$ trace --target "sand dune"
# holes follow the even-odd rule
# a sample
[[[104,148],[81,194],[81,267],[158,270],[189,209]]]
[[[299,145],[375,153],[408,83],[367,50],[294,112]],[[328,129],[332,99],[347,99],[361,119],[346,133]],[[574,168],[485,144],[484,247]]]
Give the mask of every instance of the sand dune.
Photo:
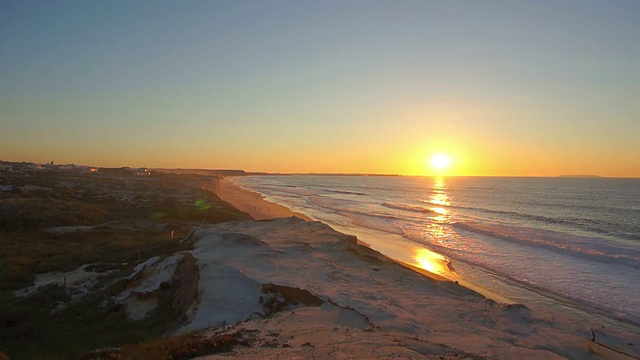
[[[588,329],[579,327],[559,314],[534,313],[522,305],[501,305],[452,282],[436,281],[408,269],[357,243],[354,237],[339,233],[319,222],[307,222],[293,217],[264,221],[242,221],[220,224],[202,229],[197,234],[200,238],[193,252],[201,271],[201,299],[183,330],[192,330],[215,327],[211,334],[241,331],[249,336],[248,346],[235,348],[235,355],[245,358],[428,358],[439,355],[454,359],[500,358],[531,359],[577,358],[582,359],[598,358],[587,348],[590,336]],[[321,301],[310,306],[294,301],[271,314],[265,306],[264,283],[303,290]]]

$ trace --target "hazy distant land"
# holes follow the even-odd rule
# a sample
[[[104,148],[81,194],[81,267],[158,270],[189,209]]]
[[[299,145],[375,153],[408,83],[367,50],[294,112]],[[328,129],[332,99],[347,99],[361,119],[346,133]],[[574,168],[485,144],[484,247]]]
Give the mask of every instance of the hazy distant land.
[[[571,175],[573,174],[568,174],[566,175],[560,175],[557,177],[564,178],[601,178],[603,177],[599,175],[583,174],[579,174]]]

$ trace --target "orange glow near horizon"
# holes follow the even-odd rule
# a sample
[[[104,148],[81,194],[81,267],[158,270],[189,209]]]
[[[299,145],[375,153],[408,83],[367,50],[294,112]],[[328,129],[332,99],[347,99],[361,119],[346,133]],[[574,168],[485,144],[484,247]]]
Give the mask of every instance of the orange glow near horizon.
[[[212,145],[212,150],[203,149],[204,140],[190,142],[168,153],[151,151],[141,144],[130,144],[103,152],[110,144],[102,142],[82,146],[83,151],[52,146],[51,151],[39,153],[39,143],[34,143],[32,150],[26,149],[24,144],[0,145],[4,161],[47,163],[53,160],[60,164],[74,164],[101,167],[129,167],[201,169],[236,169],[251,172],[284,173],[342,173],[395,174],[410,176],[547,176],[590,174],[608,177],[640,177],[640,159],[631,151],[609,154],[602,152],[560,154],[552,150],[522,142],[519,148],[512,149],[512,144],[503,139],[491,139],[491,147],[477,139],[462,136],[458,139],[440,138],[409,139],[400,145],[392,141],[376,148],[356,143],[347,151],[342,147],[324,149],[320,158],[317,149],[305,150],[303,144],[294,144],[296,151],[286,148],[273,150],[260,143],[254,144],[250,142],[235,149],[230,144],[224,144],[225,148],[216,148],[217,144]],[[435,158],[437,153],[448,157],[449,162],[440,157]]]

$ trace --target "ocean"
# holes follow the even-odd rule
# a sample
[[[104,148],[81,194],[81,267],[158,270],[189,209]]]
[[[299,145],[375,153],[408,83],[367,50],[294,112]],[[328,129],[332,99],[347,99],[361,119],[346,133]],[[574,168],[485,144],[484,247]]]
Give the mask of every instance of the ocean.
[[[355,235],[370,246],[386,255],[453,279],[460,278],[521,303],[543,306],[550,301],[589,313],[640,325],[640,179],[580,178],[451,177],[447,178],[380,176],[333,176],[294,175],[235,177],[233,183],[262,194],[265,198],[325,223],[342,232]]]

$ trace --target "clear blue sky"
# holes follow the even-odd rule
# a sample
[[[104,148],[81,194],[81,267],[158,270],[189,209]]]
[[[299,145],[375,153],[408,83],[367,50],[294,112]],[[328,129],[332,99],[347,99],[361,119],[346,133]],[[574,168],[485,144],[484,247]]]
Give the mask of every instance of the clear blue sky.
[[[547,175],[584,173],[614,176],[640,176],[640,1],[150,1],[0,1],[0,159],[119,166],[238,168],[252,171],[381,172],[421,174],[430,172],[425,162],[432,152],[446,152],[455,160],[451,173],[481,175]]]

